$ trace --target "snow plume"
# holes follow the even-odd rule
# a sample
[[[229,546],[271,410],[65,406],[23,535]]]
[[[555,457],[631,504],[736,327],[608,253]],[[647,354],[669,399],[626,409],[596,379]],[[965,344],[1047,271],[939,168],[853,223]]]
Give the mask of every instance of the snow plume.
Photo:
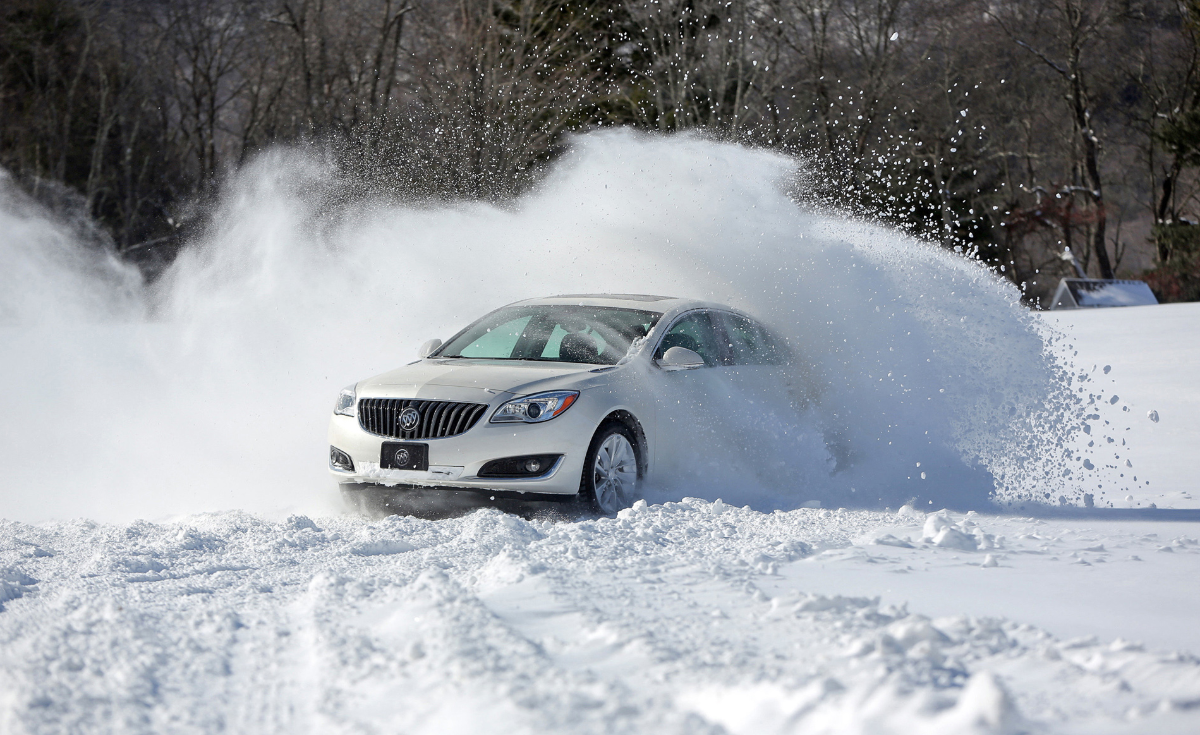
[[[137,319],[141,315],[141,279],[135,269],[119,262],[96,236],[98,230],[88,222],[72,222],[56,217],[18,188],[7,171],[0,169],[0,284],[0,328],[37,323],[76,324],[89,321]]]
[[[475,204],[417,207],[342,197],[347,185],[329,163],[301,152],[277,149],[260,157],[230,183],[204,237],[191,245],[156,286],[133,298],[133,276],[109,259],[86,260],[64,242],[61,228],[5,199],[0,244],[6,282],[0,300],[5,358],[0,378],[8,389],[0,446],[7,479],[0,516],[30,520],[77,515],[114,519],[220,509],[330,511],[335,493],[325,470],[327,416],[338,388],[412,360],[419,342],[449,335],[492,308],[523,298],[561,293],[630,292],[698,297],[731,304],[759,316],[786,337],[799,356],[787,380],[706,386],[709,402],[691,418],[697,427],[688,468],[672,485],[648,489],[652,500],[691,494],[765,509],[793,507],[812,500],[841,505],[980,506],[991,498],[1064,491],[1061,448],[1079,423],[1066,378],[1015,289],[971,260],[866,223],[806,213],[785,193],[799,180],[795,161],[770,153],[683,136],[664,138],[612,131],[582,136],[539,189],[507,207]]]

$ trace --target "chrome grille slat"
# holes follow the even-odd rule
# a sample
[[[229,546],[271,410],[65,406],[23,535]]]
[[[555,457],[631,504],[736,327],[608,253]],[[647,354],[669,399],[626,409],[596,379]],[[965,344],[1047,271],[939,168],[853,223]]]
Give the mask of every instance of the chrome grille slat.
[[[445,436],[445,418],[454,410],[455,406],[444,404],[438,408],[432,421],[432,431],[434,436],[441,437]]]
[[[444,436],[445,420],[446,416],[453,410],[453,406],[443,406],[439,407],[434,416],[431,427],[433,435],[439,437]]]
[[[459,415],[466,409],[460,405],[452,407],[446,411],[439,424],[439,433],[443,435],[453,432],[455,426]]]
[[[433,430],[435,425],[434,418],[441,404],[429,404],[421,409],[422,416],[421,427],[422,433],[426,436],[432,438],[437,438]]]
[[[468,428],[480,419],[486,410],[487,406],[485,405],[479,405],[465,420]],[[465,427],[462,431],[466,431]]]
[[[459,424],[459,417],[470,408],[466,406],[459,406],[450,411],[449,410],[446,420],[446,426],[445,430],[447,434],[455,433]]]
[[[426,412],[428,423],[426,430],[428,435],[434,438],[438,438],[437,428],[439,416],[445,409],[445,404],[435,404],[429,408]]]
[[[453,437],[463,433],[472,428],[486,412],[487,405],[463,402],[384,398],[361,398],[358,413],[360,427],[372,434],[406,440],[418,440]],[[416,409],[422,415],[416,428],[409,431],[401,430],[399,423],[399,415],[402,410],[409,407]]]

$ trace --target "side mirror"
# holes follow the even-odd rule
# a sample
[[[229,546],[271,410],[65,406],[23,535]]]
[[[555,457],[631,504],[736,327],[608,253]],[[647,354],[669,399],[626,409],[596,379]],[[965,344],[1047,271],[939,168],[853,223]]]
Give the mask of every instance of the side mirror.
[[[705,363],[702,357],[694,351],[683,347],[676,346],[668,349],[657,363],[662,369],[670,371],[691,369],[703,367]]]
[[[419,357],[424,358],[428,356],[442,345],[442,340],[438,339],[431,339],[422,344],[419,349]]]

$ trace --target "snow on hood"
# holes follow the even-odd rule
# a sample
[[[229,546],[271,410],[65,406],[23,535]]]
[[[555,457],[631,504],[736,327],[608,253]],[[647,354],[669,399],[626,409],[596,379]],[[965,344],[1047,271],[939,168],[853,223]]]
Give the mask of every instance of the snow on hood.
[[[517,394],[524,394],[537,390],[553,389],[573,380],[564,380],[592,371],[596,366],[551,362],[475,360],[456,358],[424,360],[393,370],[360,383],[358,389],[360,394],[383,391],[390,395],[410,394],[424,398],[430,392],[421,390],[427,386],[481,390]]]

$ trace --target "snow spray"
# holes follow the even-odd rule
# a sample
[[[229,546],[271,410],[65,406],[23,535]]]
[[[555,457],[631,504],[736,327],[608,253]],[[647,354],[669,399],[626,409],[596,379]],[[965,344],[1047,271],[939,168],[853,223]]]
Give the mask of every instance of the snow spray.
[[[380,200],[345,205],[337,170],[320,158],[287,148],[268,151],[230,180],[203,236],[194,241],[151,289],[129,267],[74,243],[71,232],[7,189],[0,212],[0,344],[6,400],[0,414],[0,460],[5,468],[0,516],[25,521],[80,516],[109,521],[234,508],[263,512],[336,512],[338,495],[326,471],[326,425],[333,399],[345,384],[412,361],[421,341],[449,335],[490,310],[518,299],[565,293],[648,293],[719,301],[755,314],[786,339],[797,357],[785,379],[767,379],[744,394],[711,395],[707,412],[697,416],[693,468],[646,490],[650,501],[693,495],[766,510],[810,504],[861,506],[983,507],[990,502],[1082,492],[1064,465],[1067,444],[1085,417],[1066,367],[1054,358],[1044,327],[1020,304],[1018,290],[971,259],[866,222],[806,212],[787,193],[797,180],[797,161],[773,153],[685,136],[651,136],[620,130],[582,135],[536,190],[505,207],[474,203],[406,207]]]

